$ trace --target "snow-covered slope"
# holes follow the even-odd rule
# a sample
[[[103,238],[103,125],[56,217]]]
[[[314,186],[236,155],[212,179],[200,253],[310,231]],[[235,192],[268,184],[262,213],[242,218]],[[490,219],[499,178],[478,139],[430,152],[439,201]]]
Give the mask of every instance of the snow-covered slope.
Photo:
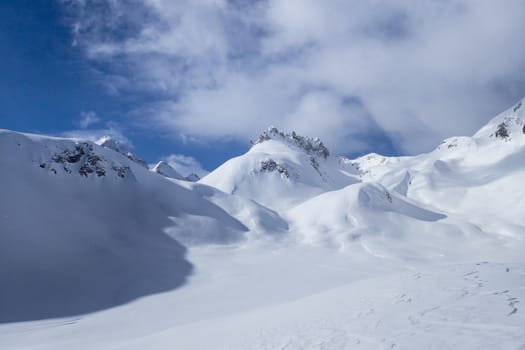
[[[16,133],[2,130],[0,134],[0,182],[2,189],[0,200],[0,307],[0,322],[28,320],[71,315],[99,310],[127,302],[141,296],[173,289],[183,284],[192,272],[192,265],[185,257],[185,248],[171,237],[187,237],[189,227],[197,226],[208,234],[213,231],[213,236],[207,242],[226,242],[242,238],[247,228],[220,208],[195,193],[150,172],[123,155],[89,142],[82,142]]]
[[[202,184],[197,183],[195,184],[187,184],[186,186],[222,208],[245,225],[250,230],[249,237],[260,240],[266,238],[275,239],[281,239],[288,230],[288,223],[276,212],[248,198],[241,196],[228,194],[212,187]]]
[[[385,157],[374,153],[354,160],[334,157],[318,139],[283,133],[272,127],[263,133],[246,154],[230,160],[197,183],[186,181],[160,163],[155,172],[146,170],[127,154],[90,143],[0,131],[0,282],[0,348],[13,349],[356,349],[521,349],[525,343],[525,315],[519,306],[525,299],[525,131],[524,100],[492,120],[471,137],[449,137],[431,153],[408,157]]]
[[[342,166],[338,159],[331,156],[328,150],[319,139],[300,136],[294,133],[286,134],[279,131],[274,127],[270,127],[254,142],[248,152],[241,156],[231,159],[217,169],[206,176],[200,182],[217,188],[227,193],[237,194],[244,197],[252,199],[270,208],[278,210],[290,207],[326,191],[339,189],[353,183],[358,182],[355,169],[351,166]]]
[[[482,230],[496,235],[521,236],[525,230],[523,219],[525,204],[525,189],[522,185],[525,178],[525,107],[522,101],[493,119],[471,137],[453,137],[445,140],[433,152],[412,157],[384,157],[377,155],[368,155],[353,161],[347,161],[360,169],[364,181],[380,182],[390,190],[440,211],[445,212],[478,226]]]

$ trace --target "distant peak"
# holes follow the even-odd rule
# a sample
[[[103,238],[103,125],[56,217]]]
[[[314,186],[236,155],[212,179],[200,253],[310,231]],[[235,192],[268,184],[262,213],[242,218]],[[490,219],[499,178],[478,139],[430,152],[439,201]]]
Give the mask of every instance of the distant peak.
[[[171,166],[166,162],[164,161],[159,161],[151,170],[163,176],[180,180],[184,179],[183,178],[183,176],[179,173]]]
[[[274,126],[271,126],[264,131],[263,131],[259,137],[254,141],[250,141],[250,145],[251,147],[269,140],[274,140],[283,141],[296,146],[302,149],[308,153],[308,154],[315,155],[325,158],[327,158],[330,154],[329,150],[325,147],[322,141],[317,137],[313,138],[299,135],[294,131],[290,133],[284,133],[280,131]]]
[[[473,136],[476,138],[490,139],[508,142],[523,142],[523,138],[525,133],[525,100],[521,100],[510,108],[497,116],[491,120]]]
[[[201,179],[196,173],[192,173],[187,176],[183,176],[168,163],[165,161],[159,161],[151,170],[165,177],[174,179],[195,182]]]
[[[112,149],[120,153],[129,152],[130,152],[130,147],[126,145],[126,143],[112,137],[108,135],[104,135],[106,136],[103,136],[95,142],[96,144],[109,149]]]
[[[124,155],[129,159],[142,166],[148,169],[147,163],[142,159],[134,154],[126,143],[107,135],[102,137],[94,143],[100,146],[105,148],[110,149]]]

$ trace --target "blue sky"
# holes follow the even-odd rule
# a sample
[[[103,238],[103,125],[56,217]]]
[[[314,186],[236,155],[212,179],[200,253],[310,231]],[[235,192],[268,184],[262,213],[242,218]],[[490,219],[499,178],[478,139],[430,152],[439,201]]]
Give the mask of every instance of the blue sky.
[[[0,58],[0,127],[18,131],[58,135],[75,131],[79,131],[83,113],[93,111],[101,121],[85,130],[88,136],[91,130],[96,137],[109,132],[107,123],[113,124],[131,141],[135,151],[150,162],[154,162],[164,157],[174,154],[183,154],[197,159],[208,169],[214,168],[230,157],[241,154],[246,150],[247,142],[228,139],[210,143],[201,142],[188,144],[179,138],[148,129],[137,127],[127,122],[129,111],[141,104],[146,98],[138,94],[112,95],[104,88],[99,75],[80,49],[72,46],[73,37],[70,26],[66,19],[63,7],[60,3],[47,0],[18,0],[14,1],[0,1],[0,12],[3,18],[0,22],[0,51],[3,53]]]
[[[444,137],[472,133],[495,114],[508,107],[525,95],[525,48],[518,44],[525,29],[525,4],[519,0],[501,2],[454,0],[389,1],[239,0],[146,0],[139,2],[115,0],[0,0],[0,75],[0,127],[21,131],[91,138],[109,134],[129,141],[139,155],[151,162],[170,156],[173,161],[184,159],[198,168],[195,158],[208,170],[245,151],[248,143],[269,125],[311,136],[320,136],[334,152],[353,156],[373,151],[386,154],[412,154],[429,150]]]

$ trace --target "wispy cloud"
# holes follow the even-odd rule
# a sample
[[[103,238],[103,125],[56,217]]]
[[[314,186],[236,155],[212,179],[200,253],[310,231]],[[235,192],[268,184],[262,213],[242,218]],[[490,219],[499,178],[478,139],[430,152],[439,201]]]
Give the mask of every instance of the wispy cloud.
[[[129,147],[133,147],[132,143],[123,133],[118,125],[112,122],[107,122],[104,128],[82,129],[72,130],[66,131],[61,133],[60,136],[70,138],[89,141],[95,142],[103,137],[108,136],[128,146]]]
[[[98,116],[95,112],[91,111],[82,111],[80,114],[80,119],[78,123],[81,129],[85,129],[95,124],[99,123],[101,119]]]
[[[494,1],[445,0],[351,1],[286,0],[249,1],[241,0],[146,0],[139,2],[115,0],[62,0],[69,10],[76,45],[84,49],[88,58],[104,66],[103,72],[113,93],[147,93],[149,103],[137,107],[148,112],[142,118],[175,133],[200,138],[238,137],[248,139],[270,124],[324,138],[328,145],[340,152],[374,148],[374,140],[365,138],[369,134],[385,133],[398,147],[408,152],[426,151],[446,136],[471,133],[491,116],[525,94],[525,45],[520,45],[525,27],[525,4],[522,0]]]

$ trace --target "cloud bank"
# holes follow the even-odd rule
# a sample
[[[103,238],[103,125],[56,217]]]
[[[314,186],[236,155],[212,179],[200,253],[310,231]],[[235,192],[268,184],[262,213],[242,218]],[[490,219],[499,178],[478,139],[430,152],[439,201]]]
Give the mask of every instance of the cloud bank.
[[[144,125],[150,125],[194,138],[209,140],[227,137],[246,139],[253,138],[268,125],[323,138],[326,144],[337,152],[377,151],[378,134],[388,139],[402,152],[414,153],[429,150],[444,137],[472,133],[493,115],[525,95],[525,45],[521,44],[525,26],[525,3],[521,0],[494,1],[442,0],[359,1],[355,0],[252,0],[146,0],[139,2],[115,0],[62,0],[71,22],[75,45],[83,50],[98,71],[108,91],[115,94],[143,94],[142,102],[132,114]]]

